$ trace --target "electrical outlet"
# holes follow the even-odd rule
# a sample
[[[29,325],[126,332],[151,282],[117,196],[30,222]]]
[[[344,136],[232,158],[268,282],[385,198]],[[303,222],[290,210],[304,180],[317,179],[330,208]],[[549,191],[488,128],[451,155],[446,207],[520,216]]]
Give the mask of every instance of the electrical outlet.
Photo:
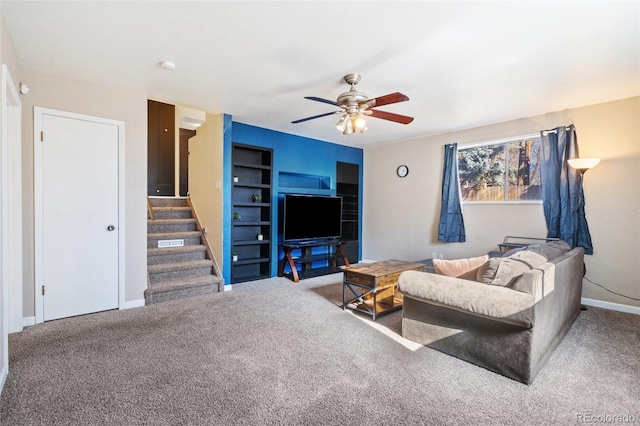
[[[432,252],[432,259],[438,258],[438,253],[436,252]]]

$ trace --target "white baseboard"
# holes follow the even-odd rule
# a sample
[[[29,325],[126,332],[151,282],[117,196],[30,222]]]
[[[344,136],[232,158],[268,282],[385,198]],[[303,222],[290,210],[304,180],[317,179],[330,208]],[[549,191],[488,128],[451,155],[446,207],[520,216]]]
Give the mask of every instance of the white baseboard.
[[[230,284],[226,284],[224,285],[224,289],[225,293],[227,291],[231,291],[232,289],[232,285]]]
[[[586,298],[582,298],[581,303],[585,305],[590,306],[611,310],[639,315],[640,315],[640,307],[631,306],[622,304],[615,303]]]
[[[125,301],[124,309],[129,309],[141,307],[145,306],[145,300],[143,299],[137,299],[139,300]]]
[[[367,259],[362,259],[357,263],[374,263],[378,261]]]
[[[23,326],[25,327],[32,326],[36,324],[36,318],[35,316],[31,316],[29,317],[24,317],[23,320]]]

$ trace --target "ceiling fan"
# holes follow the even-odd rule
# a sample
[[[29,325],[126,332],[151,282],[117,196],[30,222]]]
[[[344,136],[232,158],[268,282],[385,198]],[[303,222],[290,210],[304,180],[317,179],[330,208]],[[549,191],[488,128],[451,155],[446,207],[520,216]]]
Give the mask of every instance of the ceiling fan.
[[[410,124],[415,118],[374,109],[372,108],[410,100],[407,96],[401,93],[397,92],[375,98],[369,98],[366,94],[356,91],[355,86],[361,79],[361,74],[351,73],[343,77],[346,82],[351,86],[350,90],[339,95],[336,101],[310,96],[304,98],[333,105],[341,108],[341,110],[330,112],[292,121],[292,123],[299,123],[310,120],[335,114],[342,113],[342,115],[336,126],[343,134],[351,134],[358,130],[362,133],[367,130],[365,117],[369,116],[403,124]]]

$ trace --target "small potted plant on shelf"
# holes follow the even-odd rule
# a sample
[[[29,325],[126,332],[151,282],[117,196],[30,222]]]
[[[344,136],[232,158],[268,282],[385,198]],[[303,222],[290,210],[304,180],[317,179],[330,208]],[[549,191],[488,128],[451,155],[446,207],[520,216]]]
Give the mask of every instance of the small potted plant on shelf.
[[[232,258],[233,262],[234,262],[238,261],[238,257],[237,253],[234,252],[232,256]]]
[[[261,202],[262,196],[258,194],[254,194],[253,196],[252,194],[252,198],[251,196],[253,202]]]
[[[234,220],[238,220],[241,219],[241,215],[237,212],[234,212],[233,217]]]

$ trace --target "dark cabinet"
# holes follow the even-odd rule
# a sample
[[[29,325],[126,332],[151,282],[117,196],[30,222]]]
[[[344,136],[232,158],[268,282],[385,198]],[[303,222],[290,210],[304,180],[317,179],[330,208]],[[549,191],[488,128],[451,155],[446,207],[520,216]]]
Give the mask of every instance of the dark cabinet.
[[[231,282],[235,283],[271,277],[271,241],[272,165],[273,151],[268,149],[234,143],[232,148],[233,176],[232,199],[232,238]]]
[[[341,240],[344,245],[342,249],[347,258],[353,263],[357,263],[360,259],[359,254],[359,177],[359,165],[350,163],[336,162],[336,195],[341,196],[343,200],[342,219],[342,233]]]
[[[154,196],[171,196],[175,195],[175,106],[155,101],[148,100],[148,195]]]

